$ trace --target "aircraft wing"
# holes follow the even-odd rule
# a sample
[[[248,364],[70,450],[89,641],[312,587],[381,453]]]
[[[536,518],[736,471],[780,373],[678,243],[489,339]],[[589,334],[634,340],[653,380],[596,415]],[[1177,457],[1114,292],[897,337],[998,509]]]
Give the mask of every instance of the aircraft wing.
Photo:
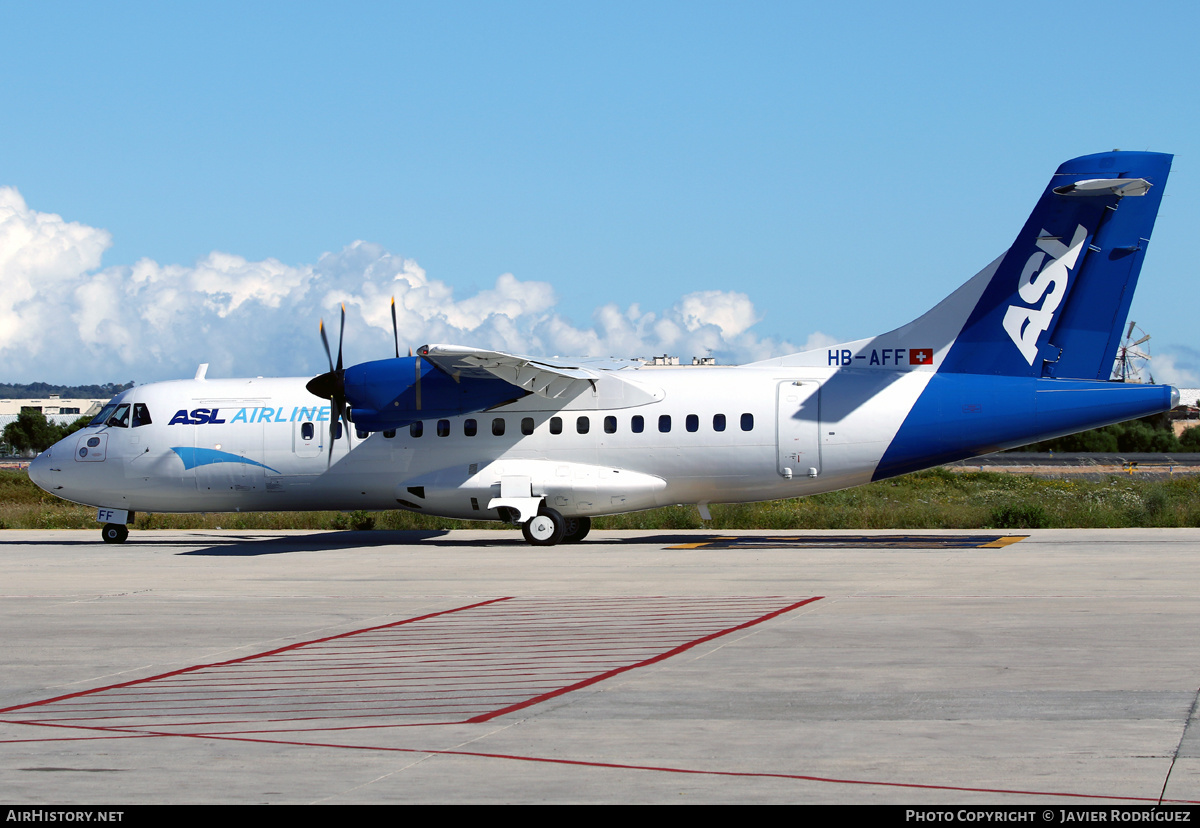
[[[641,365],[640,361],[595,360],[575,361],[547,360],[495,351],[459,346],[434,344],[422,346],[417,352],[422,358],[458,381],[462,378],[498,378],[524,390],[548,399],[571,398],[584,390],[595,387],[602,378],[611,377],[611,371],[634,364]]]

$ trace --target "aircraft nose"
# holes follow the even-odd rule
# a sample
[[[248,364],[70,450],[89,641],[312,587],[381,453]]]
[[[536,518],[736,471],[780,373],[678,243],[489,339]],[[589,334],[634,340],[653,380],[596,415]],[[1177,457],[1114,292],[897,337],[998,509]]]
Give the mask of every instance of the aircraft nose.
[[[54,447],[42,452],[30,462],[27,471],[29,477],[35,485],[47,492],[51,491],[50,478]]]

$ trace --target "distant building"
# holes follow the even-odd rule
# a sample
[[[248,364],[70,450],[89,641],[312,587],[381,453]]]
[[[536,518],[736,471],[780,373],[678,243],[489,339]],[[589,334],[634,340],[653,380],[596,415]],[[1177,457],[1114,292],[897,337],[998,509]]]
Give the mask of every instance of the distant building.
[[[1180,398],[1180,404],[1170,414],[1173,429],[1176,436],[1180,436],[1185,429],[1200,426],[1200,388],[1179,388]]]
[[[643,361],[655,366],[680,366],[680,357],[672,355],[665,354],[660,356],[655,356],[647,360]],[[713,357],[692,357],[691,365],[696,366],[712,366],[716,365],[716,359]]]
[[[45,415],[48,421],[58,424],[69,423],[82,416],[96,416],[108,399],[77,399],[61,398],[57,395],[50,395],[46,398],[34,399],[0,399],[0,428],[16,420],[21,411],[32,410],[39,411]]]

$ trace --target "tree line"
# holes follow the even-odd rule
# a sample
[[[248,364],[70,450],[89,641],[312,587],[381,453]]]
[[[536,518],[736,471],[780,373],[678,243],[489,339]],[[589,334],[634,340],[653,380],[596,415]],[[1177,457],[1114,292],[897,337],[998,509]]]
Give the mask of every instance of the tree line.
[[[1033,444],[1016,450],[1019,451],[1077,453],[1163,453],[1200,452],[1200,427],[1192,427],[1184,430],[1180,436],[1175,435],[1169,417],[1165,414],[1158,414]]]
[[[61,425],[49,422],[42,412],[34,410],[22,410],[15,421],[6,425],[0,437],[0,442],[9,447],[11,452],[22,455],[32,455],[44,450],[60,440],[86,426],[93,417],[85,414],[67,424]]]
[[[26,384],[12,383],[0,383],[0,399],[43,399],[55,395],[68,399],[92,398],[97,399],[110,399],[126,389],[133,387],[134,381],[122,384],[110,383],[72,386],[64,385],[54,385],[42,382],[35,382]]]

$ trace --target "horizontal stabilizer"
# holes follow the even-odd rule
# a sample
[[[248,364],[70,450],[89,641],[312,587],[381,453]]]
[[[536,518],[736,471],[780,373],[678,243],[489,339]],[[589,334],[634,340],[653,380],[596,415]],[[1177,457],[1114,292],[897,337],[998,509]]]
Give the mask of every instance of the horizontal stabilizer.
[[[1150,182],[1141,178],[1134,179],[1090,179],[1055,188],[1054,192],[1059,195],[1074,196],[1091,196],[1106,195],[1129,196],[1141,196],[1146,194],[1152,186]]]

